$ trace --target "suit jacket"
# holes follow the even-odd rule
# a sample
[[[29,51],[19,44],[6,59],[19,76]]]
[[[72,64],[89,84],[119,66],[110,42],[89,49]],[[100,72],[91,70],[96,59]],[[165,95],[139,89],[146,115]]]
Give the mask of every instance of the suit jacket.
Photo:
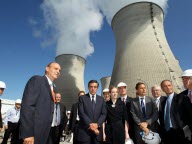
[[[25,138],[34,136],[35,140],[35,144],[46,144],[50,131],[53,118],[54,107],[54,103],[52,98],[50,86],[49,84],[46,76],[32,76],[34,77],[30,78],[25,87],[25,89],[23,95],[21,108],[20,115],[20,123],[21,121],[20,130],[20,138]]]
[[[160,99],[159,104],[159,108],[158,112],[160,125],[162,125],[163,121],[161,120],[164,119],[164,109],[166,102],[167,97],[165,96],[161,96]]]
[[[60,103],[60,120],[61,118],[60,123],[59,130],[60,128],[60,136],[62,136],[62,133],[66,126],[68,118],[67,120],[66,109],[66,108],[64,104],[65,103]]]
[[[174,95],[172,101],[170,110],[170,114],[172,125],[174,129],[184,129],[182,128],[186,125],[188,125],[192,131],[192,107],[188,97],[184,95],[174,93]],[[158,118],[162,119],[159,121],[161,121],[161,125],[165,128],[165,123],[164,118],[165,112],[164,114],[165,104],[164,107],[162,110],[163,116]]]
[[[179,94],[186,95],[187,97],[188,93],[188,89],[187,89],[183,91]]]
[[[77,115],[78,105],[80,103],[76,102],[78,103],[75,103],[72,105],[70,118],[69,121],[69,131],[70,129],[73,133],[74,131],[76,120]]]
[[[93,113],[92,108],[92,103],[89,94],[86,94],[86,95],[79,98],[79,102],[78,109],[80,119],[79,123],[78,136],[78,140],[81,141],[89,141],[91,138],[92,137],[96,138],[98,141],[102,141],[103,138],[102,131],[103,130],[102,125],[106,118],[107,112],[106,110],[104,98],[100,96],[96,95],[96,101],[95,110]],[[98,136],[95,135],[92,131],[88,130],[89,126],[92,123],[97,123],[99,127],[99,130],[100,132]]]

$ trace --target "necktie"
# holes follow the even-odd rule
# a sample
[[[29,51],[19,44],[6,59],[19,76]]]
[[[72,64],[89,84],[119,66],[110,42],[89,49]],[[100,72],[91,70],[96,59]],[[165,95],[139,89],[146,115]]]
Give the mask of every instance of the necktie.
[[[50,85],[51,90],[52,98],[55,104],[56,101],[55,96],[55,94],[53,88],[53,84]]]
[[[168,131],[170,127],[170,100],[168,96],[166,103],[167,104],[166,107],[165,120],[165,129]]]
[[[95,107],[94,94],[93,96],[92,94],[92,109],[94,113]]]
[[[127,99],[123,98],[123,101],[126,105],[126,100]]]
[[[192,103],[192,91],[190,91],[188,95],[189,98],[191,103]]]
[[[145,118],[146,118],[145,106],[144,102],[144,98],[141,98],[141,107],[144,119]]]
[[[159,99],[157,97],[156,99],[155,102],[156,100],[156,105],[159,111]]]

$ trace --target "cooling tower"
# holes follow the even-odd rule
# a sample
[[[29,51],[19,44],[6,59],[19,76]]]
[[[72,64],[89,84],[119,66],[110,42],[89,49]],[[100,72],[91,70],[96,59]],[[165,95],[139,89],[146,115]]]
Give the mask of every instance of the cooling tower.
[[[160,85],[161,81],[165,79],[168,79],[172,81],[176,92],[180,92],[182,84],[180,77],[182,72],[178,62],[174,56],[169,46],[165,36],[163,23],[164,21],[164,15],[163,11],[161,7],[153,3],[145,2],[141,2],[137,3],[134,3],[123,8],[117,12],[113,18],[112,23],[112,29],[113,29],[116,41],[116,52],[114,65],[112,75],[111,81],[110,85],[117,85],[120,81],[125,82],[128,86],[128,95],[135,97],[135,87],[136,83],[140,81],[145,83],[148,89],[149,95],[151,95],[150,89],[154,84]]]
[[[61,94],[62,98],[62,102],[66,105],[67,109],[71,109],[72,104],[78,101],[78,92],[81,90],[85,91],[84,82],[84,73],[85,63],[86,63],[85,59],[79,56],[75,55],[68,54],[64,54],[56,57],[56,62],[58,62],[59,63],[61,67],[61,71],[60,76],[55,82],[57,89]]]
[[[102,91],[101,92],[101,96],[103,96],[103,91],[105,88],[109,88],[111,77],[109,76],[105,77],[103,77],[100,79],[101,83]]]

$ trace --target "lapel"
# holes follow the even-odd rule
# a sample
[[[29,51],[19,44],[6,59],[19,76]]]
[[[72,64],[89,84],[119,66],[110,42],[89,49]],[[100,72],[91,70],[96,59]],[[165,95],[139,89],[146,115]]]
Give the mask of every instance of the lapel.
[[[94,115],[96,111],[99,107],[99,105],[100,101],[99,103],[100,100],[98,95],[96,95],[96,99],[95,108]]]
[[[152,109],[150,99],[148,96],[145,96],[145,104],[146,116],[149,114],[151,109]]]
[[[86,110],[88,111],[90,116],[93,116],[92,105],[92,104],[89,93],[88,93],[84,96],[86,96],[86,103],[87,101],[86,105],[87,105],[89,109]]]
[[[142,111],[139,99],[138,95],[135,100],[136,100],[136,105],[138,109],[139,110],[140,110],[141,115],[142,113]]]
[[[49,94],[50,97],[53,102],[51,91],[50,84],[49,86],[48,80],[46,76],[43,76],[43,78],[45,82],[45,86],[47,87]]]

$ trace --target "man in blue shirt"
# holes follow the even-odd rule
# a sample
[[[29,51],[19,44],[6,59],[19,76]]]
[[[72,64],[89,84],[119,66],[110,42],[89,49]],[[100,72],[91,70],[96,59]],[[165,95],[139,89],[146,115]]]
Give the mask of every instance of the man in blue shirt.
[[[7,144],[7,142],[9,138],[10,134],[11,136],[11,143],[16,143],[18,140],[18,136],[17,138],[18,133],[17,129],[20,116],[21,100],[19,99],[18,98],[15,102],[15,106],[9,109],[8,110],[6,114],[6,116],[4,122],[5,131],[3,139],[2,144]]]

